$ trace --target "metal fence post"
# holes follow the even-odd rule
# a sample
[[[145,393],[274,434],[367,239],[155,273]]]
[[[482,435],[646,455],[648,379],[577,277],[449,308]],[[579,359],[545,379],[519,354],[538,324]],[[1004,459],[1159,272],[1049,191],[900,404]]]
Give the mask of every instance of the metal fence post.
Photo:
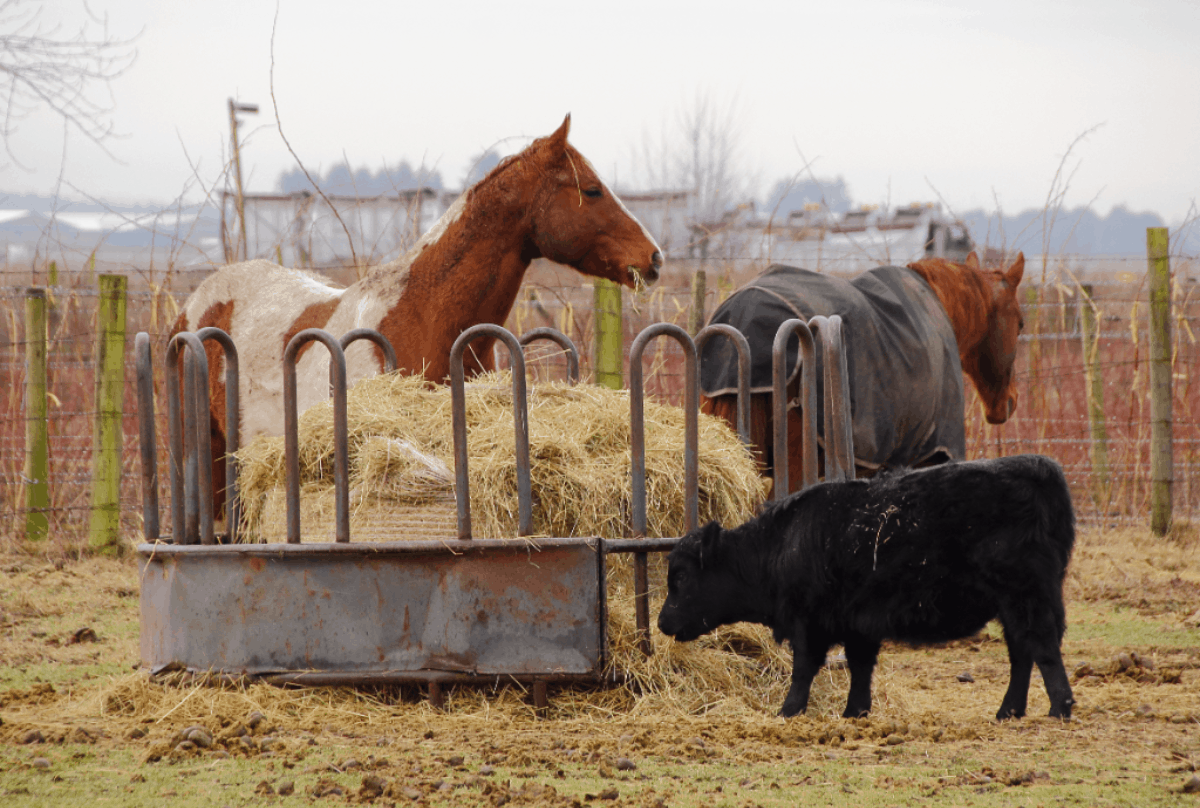
[[[1170,274],[1168,229],[1147,227],[1150,321],[1149,335],[1150,351],[1151,441],[1151,531],[1158,536],[1165,535],[1172,522],[1172,483],[1173,477],[1172,428],[1172,366],[1170,324]]]
[[[29,288],[26,293],[25,305],[26,355],[26,449],[24,472],[26,522],[25,534],[28,539],[38,541],[47,539],[48,533],[49,486],[47,380],[47,345],[46,290],[41,288]]]
[[[89,543],[92,549],[110,552],[119,552],[120,505],[119,500],[122,463],[125,341],[127,279],[123,275],[106,275],[99,276],[99,305],[97,315],[97,339],[95,373],[95,391],[96,419],[93,435],[93,478]]]

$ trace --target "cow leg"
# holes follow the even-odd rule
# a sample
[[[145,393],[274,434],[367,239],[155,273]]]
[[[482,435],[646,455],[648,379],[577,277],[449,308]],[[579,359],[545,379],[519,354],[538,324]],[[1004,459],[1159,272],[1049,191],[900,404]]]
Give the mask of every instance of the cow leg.
[[[1060,649],[1056,646],[1044,657],[1040,655],[1034,657],[1042,676],[1050,704],[1049,716],[1069,720],[1074,702],[1072,691],[1062,658]]]
[[[1004,633],[1010,659],[1010,683],[996,717],[1000,720],[1025,717],[1028,693],[1033,665],[1033,657],[1024,638],[1020,637],[1005,624]]]
[[[1011,607],[1002,606],[1000,616],[1010,657],[1011,677],[1010,685],[997,715],[998,719],[1019,718],[1025,715],[1033,663],[1038,665],[1050,702],[1049,716],[1070,719],[1073,695],[1062,659],[1060,645],[1065,629],[1065,611],[1060,598],[1044,594],[1042,596],[1029,598]]]
[[[850,688],[846,708],[842,717],[851,718],[865,716],[870,712],[872,700],[872,676],[881,644],[878,640],[862,637],[852,637],[846,639],[845,646],[847,664],[850,674]]]
[[[822,633],[809,630],[803,624],[798,622],[790,638],[793,651],[793,662],[792,683],[780,712],[781,717],[791,717],[806,711],[813,679],[824,664],[827,653],[831,643]]]

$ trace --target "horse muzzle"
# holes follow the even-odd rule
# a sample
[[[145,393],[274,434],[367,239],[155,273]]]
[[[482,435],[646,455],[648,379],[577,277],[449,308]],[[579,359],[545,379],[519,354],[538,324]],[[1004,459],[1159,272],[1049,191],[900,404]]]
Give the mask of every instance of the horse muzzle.
[[[985,419],[989,424],[998,425],[1007,422],[1015,411],[1017,402],[1017,397],[1014,393],[1005,397],[1002,403],[1003,408],[1003,412],[997,412],[995,408],[987,408],[985,415]]]
[[[645,271],[631,265],[627,270],[629,277],[635,288],[641,285],[648,285],[652,284],[658,280],[660,275],[660,271],[664,263],[664,259],[660,251],[655,251],[651,257],[650,265]]]

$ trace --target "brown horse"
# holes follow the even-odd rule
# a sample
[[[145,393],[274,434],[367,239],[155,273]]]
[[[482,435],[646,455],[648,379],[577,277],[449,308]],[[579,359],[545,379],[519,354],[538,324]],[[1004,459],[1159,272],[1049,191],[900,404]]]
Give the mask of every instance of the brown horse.
[[[239,350],[242,441],[284,430],[282,357],[289,340],[302,329],[318,326],[336,337],[363,326],[380,331],[395,348],[399,368],[440,383],[449,375],[448,359],[453,342],[465,329],[480,323],[504,324],[532,259],[542,257],[633,288],[656,281],[664,259],[656,241],[599,178],[591,164],[567,140],[571,118],[568,114],[558,130],[505,160],[457,200],[444,215],[404,256],[371,269],[357,282],[345,289],[314,273],[256,260],[223,267],[207,278],[188,299],[171,334],[215,325],[230,334]],[[213,482],[218,517],[223,503],[225,435],[224,360],[218,345],[207,343],[210,378]],[[328,351],[306,345],[296,366],[299,411],[328,398]],[[375,345],[358,342],[346,351],[349,384],[382,370],[382,353]],[[464,360],[468,376],[493,368],[492,339],[480,338]]]
[[[984,270],[972,252],[962,264],[936,258],[916,261],[903,268],[883,266],[848,283],[825,275],[775,266],[735,294],[713,315],[712,322],[728,322],[745,331],[760,330],[768,359],[755,359],[755,368],[769,367],[770,339],[783,318],[841,314],[845,322],[850,360],[850,379],[857,476],[869,476],[885,466],[916,466],[962,458],[965,453],[962,375],[972,380],[990,424],[1004,423],[1018,403],[1013,373],[1018,337],[1024,324],[1016,292],[1024,271],[1023,253],[1005,270]],[[773,476],[774,467],[769,378],[752,379],[750,443],[767,475]],[[708,365],[713,358],[707,347],[702,359],[703,410],[736,425],[736,398]],[[788,410],[788,477],[794,489],[802,478],[801,415],[798,409]],[[926,317],[930,325],[913,330],[876,328],[875,321],[899,316]],[[857,340],[861,351],[863,341],[887,342],[886,346],[865,346],[873,353],[854,367]],[[844,306],[828,302],[842,290],[867,302]],[[798,284],[792,300],[781,300],[778,283]],[[810,295],[803,285],[805,277],[821,290]],[[898,348],[909,352],[890,361],[887,352]],[[789,387],[789,400],[797,396],[798,378]],[[880,277],[892,277],[892,286],[877,285]],[[749,290],[750,294],[739,303],[736,298]],[[773,316],[765,311],[773,306],[778,310]],[[909,307],[908,315],[895,313]]]

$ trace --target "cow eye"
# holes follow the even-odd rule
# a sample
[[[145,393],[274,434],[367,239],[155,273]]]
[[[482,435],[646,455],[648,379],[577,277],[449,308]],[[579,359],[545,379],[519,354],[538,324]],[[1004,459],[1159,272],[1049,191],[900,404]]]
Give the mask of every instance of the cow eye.
[[[598,187],[592,187],[583,191],[584,195],[590,198],[600,198],[602,195],[602,190]]]

